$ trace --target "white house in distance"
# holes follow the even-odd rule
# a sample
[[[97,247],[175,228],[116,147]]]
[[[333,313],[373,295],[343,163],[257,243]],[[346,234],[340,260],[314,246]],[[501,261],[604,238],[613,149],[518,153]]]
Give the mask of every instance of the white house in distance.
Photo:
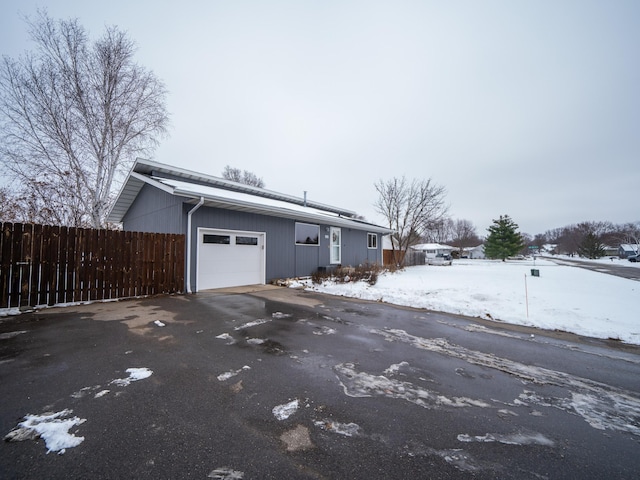
[[[484,248],[484,244],[483,246],[482,244],[475,247],[465,248],[463,251],[463,255],[465,255],[470,259],[483,259],[487,257],[485,257]]]
[[[439,254],[451,254],[451,252],[457,248],[454,247],[437,243],[426,243],[415,245],[411,247],[414,250],[424,252],[427,258],[435,258]]]

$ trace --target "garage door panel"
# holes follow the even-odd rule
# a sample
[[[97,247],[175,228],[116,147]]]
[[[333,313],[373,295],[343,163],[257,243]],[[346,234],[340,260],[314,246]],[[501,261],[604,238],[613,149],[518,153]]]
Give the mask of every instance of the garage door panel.
[[[238,231],[219,231],[203,229],[199,232],[197,271],[197,290],[256,284],[264,283],[264,243],[265,234],[261,233]]]

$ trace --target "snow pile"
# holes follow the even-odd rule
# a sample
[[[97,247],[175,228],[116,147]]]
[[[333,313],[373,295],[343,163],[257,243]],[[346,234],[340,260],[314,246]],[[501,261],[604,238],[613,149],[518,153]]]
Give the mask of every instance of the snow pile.
[[[145,379],[152,375],[153,371],[147,368],[128,368],[125,372],[129,374],[129,377],[121,379],[115,379],[109,383],[119,386],[128,386],[130,383],[144,379]]]
[[[340,284],[329,282],[315,286],[309,281],[305,282],[306,289],[337,295],[352,297],[494,320],[546,329],[566,331],[598,338],[611,338],[634,344],[640,344],[640,327],[638,323],[640,282],[566,265],[558,265],[548,260],[532,261],[456,260],[452,266],[423,266],[409,267],[402,271],[380,275],[377,283],[372,286],[364,282]],[[539,269],[540,277],[531,277],[531,269]]]
[[[84,441],[84,437],[78,437],[69,433],[69,430],[75,426],[84,423],[87,419],[81,419],[77,417],[65,418],[70,416],[72,412],[69,408],[59,412],[53,413],[46,413],[42,415],[26,415],[23,422],[19,423],[17,427],[4,437],[6,441],[20,441],[32,439],[40,437],[45,440],[48,453],[52,451],[64,454],[67,448],[75,447]]]

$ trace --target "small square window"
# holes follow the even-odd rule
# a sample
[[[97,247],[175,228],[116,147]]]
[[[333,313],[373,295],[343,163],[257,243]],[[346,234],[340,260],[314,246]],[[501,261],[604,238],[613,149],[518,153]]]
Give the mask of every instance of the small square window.
[[[244,236],[236,236],[236,245],[246,245],[257,246],[258,244],[258,238],[256,237]]]
[[[203,243],[206,244],[222,244],[226,245],[230,244],[230,236],[226,235],[218,235],[204,234],[203,237]]]
[[[377,234],[369,233],[367,235],[367,245],[369,249],[377,249]]]

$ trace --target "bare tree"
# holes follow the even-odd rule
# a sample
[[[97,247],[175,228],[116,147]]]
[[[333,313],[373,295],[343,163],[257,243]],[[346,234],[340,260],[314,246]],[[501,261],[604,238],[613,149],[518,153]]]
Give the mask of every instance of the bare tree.
[[[453,237],[451,241],[451,244],[459,249],[460,254],[462,255],[464,248],[474,247],[482,243],[477,234],[476,229],[471,221],[463,219],[458,219],[453,222]]]
[[[0,187],[0,222],[13,222],[18,221],[21,216],[20,207],[18,202],[10,191],[4,187]]]
[[[424,241],[428,243],[432,242],[435,243],[447,243],[453,238],[454,221],[450,218],[445,217],[437,221],[430,222],[423,235]]]
[[[102,227],[111,204],[113,188],[137,156],[149,156],[157,145],[157,138],[166,134],[169,118],[165,106],[166,89],[154,74],[134,62],[135,44],[116,27],[109,27],[97,41],[90,43],[87,33],[76,19],[54,21],[45,12],[39,11],[35,21],[27,20],[31,38],[38,48],[15,60],[4,56],[0,73],[0,162],[5,173],[14,180],[14,190],[20,191],[20,197],[29,200],[34,217],[68,225]]]
[[[259,177],[255,174],[246,170],[242,171],[239,169],[230,167],[228,164],[224,169],[222,174],[222,178],[236,182],[260,188],[264,188],[265,185],[263,179]]]
[[[448,208],[444,201],[446,193],[444,187],[434,184],[431,179],[425,180],[415,180],[408,181],[404,176],[386,181],[380,180],[374,184],[379,196],[373,207],[386,219],[389,229],[395,230],[392,236],[392,242],[393,255],[396,263],[402,264],[404,254],[411,245],[416,243],[430,225],[443,219],[446,215]]]

